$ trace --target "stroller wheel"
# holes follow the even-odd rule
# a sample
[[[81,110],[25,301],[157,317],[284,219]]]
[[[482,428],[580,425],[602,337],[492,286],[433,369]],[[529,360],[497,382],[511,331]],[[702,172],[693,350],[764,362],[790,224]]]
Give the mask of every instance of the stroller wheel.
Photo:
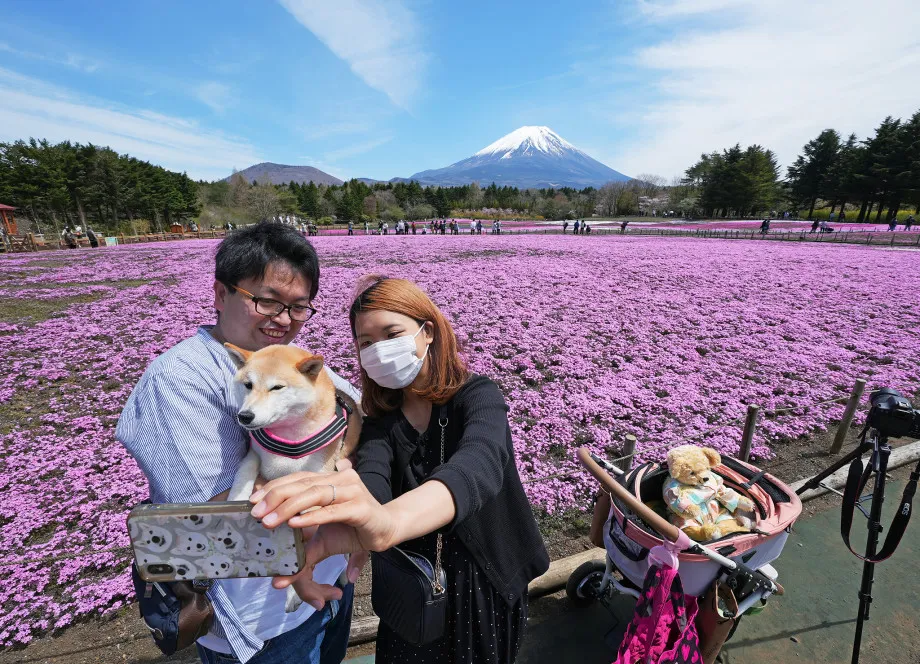
[[[580,608],[588,606],[598,599],[600,585],[606,570],[605,563],[600,561],[589,561],[578,567],[570,576],[566,585],[566,594],[573,605]]]

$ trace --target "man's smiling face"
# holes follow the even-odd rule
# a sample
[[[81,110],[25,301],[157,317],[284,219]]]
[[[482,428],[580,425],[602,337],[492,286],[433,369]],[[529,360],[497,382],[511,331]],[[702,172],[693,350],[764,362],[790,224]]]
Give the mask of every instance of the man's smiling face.
[[[238,290],[229,288],[221,282],[215,281],[215,307],[220,313],[219,321],[212,333],[226,341],[250,351],[256,351],[273,344],[288,344],[296,337],[305,323],[291,320],[287,309],[273,318],[257,313],[254,301]],[[244,279],[235,285],[257,297],[277,300],[287,305],[310,305],[311,284],[300,272],[293,269],[286,263],[276,261],[268,265],[261,279]]]

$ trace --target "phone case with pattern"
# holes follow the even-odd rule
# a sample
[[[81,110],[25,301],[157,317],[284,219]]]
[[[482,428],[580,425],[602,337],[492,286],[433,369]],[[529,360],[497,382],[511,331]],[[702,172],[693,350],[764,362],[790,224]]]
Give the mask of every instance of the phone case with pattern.
[[[140,576],[147,582],[258,577],[296,574],[305,564],[301,529],[291,529],[286,523],[270,531],[249,514],[252,506],[247,502],[211,502],[201,503],[138,505],[128,516],[128,529]]]

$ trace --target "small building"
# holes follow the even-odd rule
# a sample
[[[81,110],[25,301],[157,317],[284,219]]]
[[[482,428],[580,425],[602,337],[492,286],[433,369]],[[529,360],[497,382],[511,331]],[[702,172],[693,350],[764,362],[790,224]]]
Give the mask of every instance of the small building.
[[[0,222],[4,231],[8,235],[18,235],[18,230],[14,219],[13,212],[16,208],[4,204],[0,204]]]

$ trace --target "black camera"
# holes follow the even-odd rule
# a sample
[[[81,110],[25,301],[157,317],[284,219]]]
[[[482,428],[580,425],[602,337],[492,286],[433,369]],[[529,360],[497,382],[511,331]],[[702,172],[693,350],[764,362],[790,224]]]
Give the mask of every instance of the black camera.
[[[909,401],[899,392],[890,388],[882,388],[871,393],[870,399],[871,407],[867,420],[868,425],[878,430],[882,436],[897,438],[907,436],[920,438],[920,411],[914,409]]]

